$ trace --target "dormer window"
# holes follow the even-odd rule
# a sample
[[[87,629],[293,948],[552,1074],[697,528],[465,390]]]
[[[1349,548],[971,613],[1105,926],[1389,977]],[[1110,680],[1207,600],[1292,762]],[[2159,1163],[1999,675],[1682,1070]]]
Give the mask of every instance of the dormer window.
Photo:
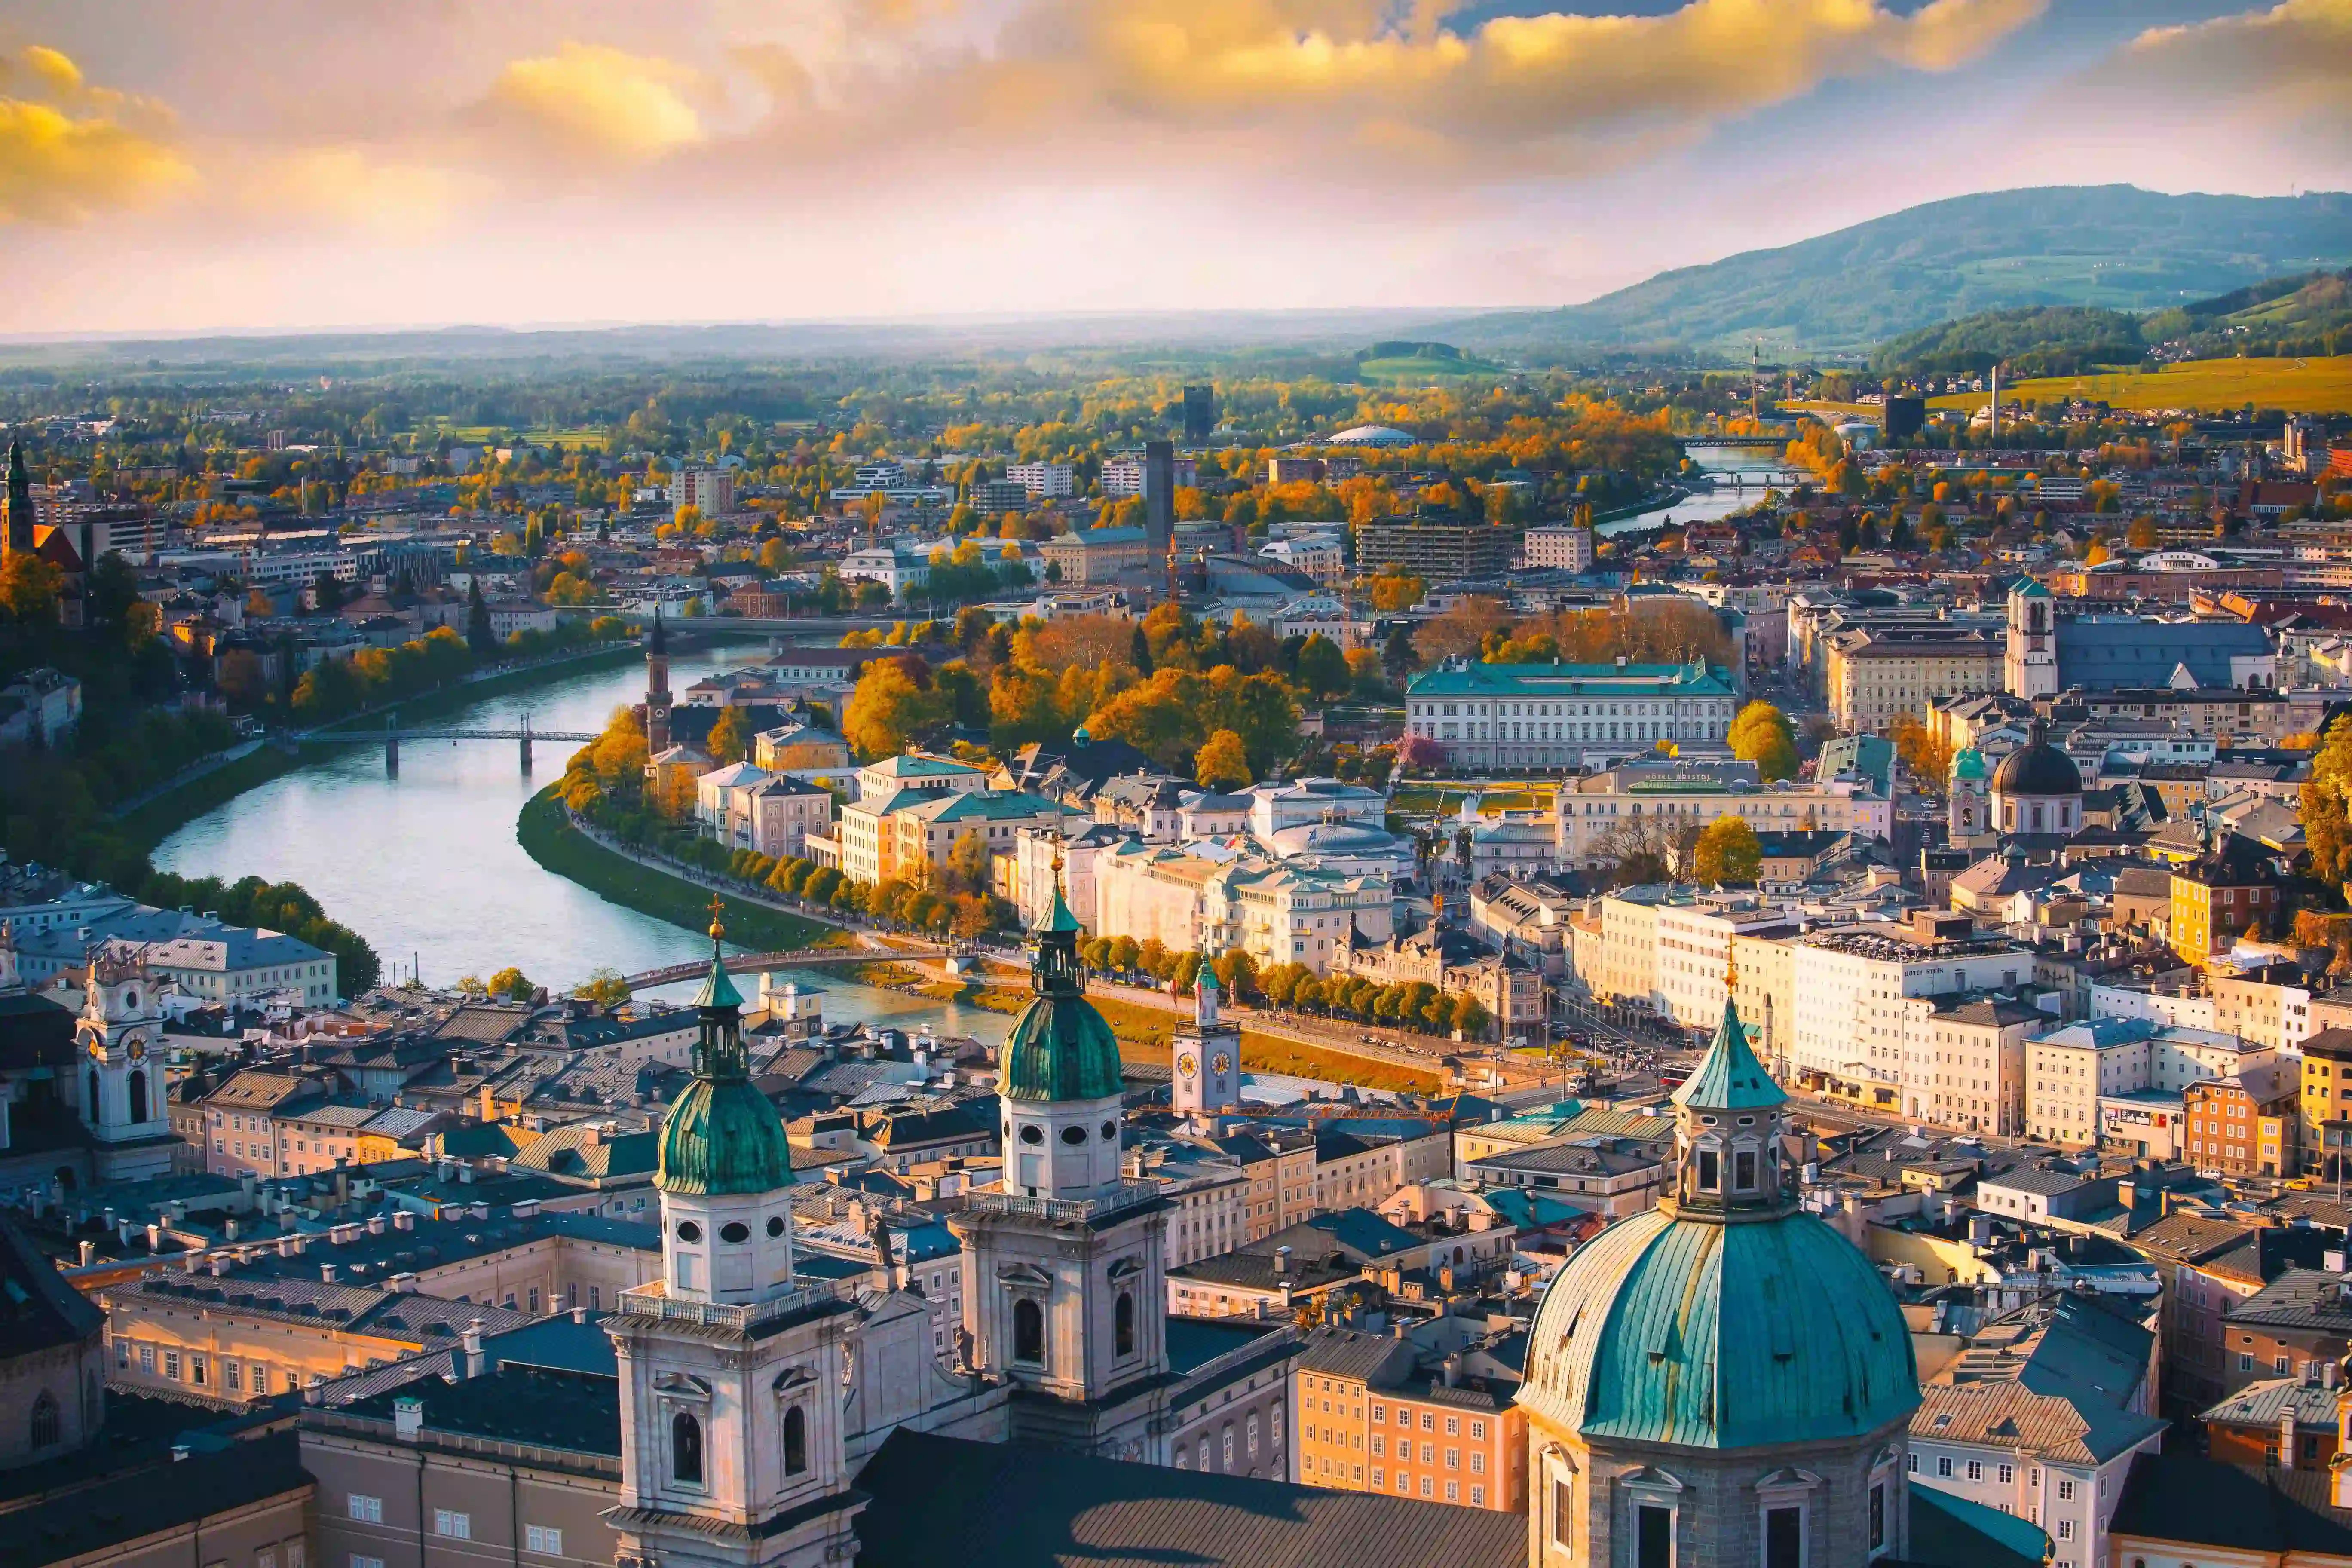
[[[1720,1155],[1715,1149],[1700,1149],[1696,1155],[1697,1187],[1702,1191],[1716,1192],[1720,1190]]]
[[[1752,1192],[1758,1185],[1758,1163],[1757,1152],[1751,1148],[1742,1148],[1736,1151],[1734,1156],[1734,1184],[1737,1191]]]

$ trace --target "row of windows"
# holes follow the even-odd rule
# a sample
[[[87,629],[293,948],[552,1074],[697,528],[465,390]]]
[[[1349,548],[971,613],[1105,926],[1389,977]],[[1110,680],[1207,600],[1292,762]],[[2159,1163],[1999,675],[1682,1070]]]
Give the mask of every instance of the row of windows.
[[[448,1540],[472,1541],[470,1512],[437,1508],[433,1510],[433,1533]],[[562,1552],[562,1531],[559,1528],[526,1523],[524,1548],[535,1553],[560,1556]],[[346,1518],[369,1524],[383,1523],[383,1500],[379,1496],[352,1492],[346,1496]],[[381,1568],[382,1559],[354,1554],[352,1559],[352,1568],[373,1563]],[[299,1568],[299,1559],[289,1557],[288,1568]]]

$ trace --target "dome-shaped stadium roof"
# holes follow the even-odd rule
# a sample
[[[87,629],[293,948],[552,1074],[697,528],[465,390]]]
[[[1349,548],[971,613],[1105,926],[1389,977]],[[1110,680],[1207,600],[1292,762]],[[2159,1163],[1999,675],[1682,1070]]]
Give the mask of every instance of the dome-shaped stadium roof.
[[[1418,444],[1418,438],[1404,431],[1386,426],[1368,425],[1352,427],[1331,436],[1325,444],[1332,446],[1407,447]]]

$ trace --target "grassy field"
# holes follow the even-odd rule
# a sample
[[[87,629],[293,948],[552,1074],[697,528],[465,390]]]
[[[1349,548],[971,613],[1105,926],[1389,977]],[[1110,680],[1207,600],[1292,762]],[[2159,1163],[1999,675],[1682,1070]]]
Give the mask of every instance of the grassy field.
[[[536,428],[522,434],[520,443],[544,446],[560,440],[569,447],[590,442],[601,447],[609,434],[607,428],[584,426],[566,429]],[[488,440],[494,427],[484,426],[459,426],[443,423],[436,426],[437,432],[457,444],[479,444]]]
[[[572,880],[610,901],[693,931],[709,926],[710,893],[703,888],[643,866],[604,848],[572,827],[551,787],[528,801],[518,819],[517,839],[541,867]],[[775,952],[812,948],[850,940],[836,929],[779,910],[726,897],[722,918],[730,942],[758,952]]]
[[[1302,1045],[1245,1029],[1242,1033],[1243,1066],[1259,1071],[1391,1090],[1435,1094],[1444,1092],[1443,1076]],[[1171,1038],[1181,1016],[1176,1013],[1100,997],[1089,997],[1118,1037],[1123,1059],[1162,1068],[1168,1067]]]
[[[1359,362],[1355,369],[1360,380],[1404,384],[1427,384],[1459,379],[1483,379],[1501,375],[1503,367],[1492,363],[1467,357],[1455,359],[1434,356],[1412,355],[1378,358]]]
[[[2178,408],[2224,411],[2246,406],[2311,414],[2352,413],[2352,355],[2305,359],[2257,358],[2196,361],[2164,366],[2155,372],[2118,372],[2077,376],[2030,379],[2004,388],[2004,401],[2051,402],[2078,397],[2105,403],[2116,408],[2136,410]],[[1990,394],[1973,393],[1936,397],[1931,407],[1971,410],[1984,405]]]

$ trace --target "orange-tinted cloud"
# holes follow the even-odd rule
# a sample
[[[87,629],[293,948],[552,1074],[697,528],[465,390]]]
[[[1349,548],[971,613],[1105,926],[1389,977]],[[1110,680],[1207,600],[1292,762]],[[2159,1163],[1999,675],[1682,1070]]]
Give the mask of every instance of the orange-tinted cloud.
[[[482,123],[514,136],[526,149],[561,162],[593,166],[644,164],[704,142],[707,131],[695,103],[701,79],[698,73],[659,56],[633,54],[609,46],[566,40],[555,54],[513,60],[501,70],[477,113]]]
[[[194,184],[194,171],[168,136],[168,116],[159,106],[86,85],[78,66],[62,52],[34,45],[0,63],[0,86],[25,96],[0,96],[0,222],[75,224],[111,210],[137,206]]]
[[[2226,110],[2263,118],[2290,138],[2352,132],[2352,0],[2285,0],[2274,6],[2187,26],[2155,28],[2140,34],[2113,64],[2111,79],[2158,89],[2176,109]]]

